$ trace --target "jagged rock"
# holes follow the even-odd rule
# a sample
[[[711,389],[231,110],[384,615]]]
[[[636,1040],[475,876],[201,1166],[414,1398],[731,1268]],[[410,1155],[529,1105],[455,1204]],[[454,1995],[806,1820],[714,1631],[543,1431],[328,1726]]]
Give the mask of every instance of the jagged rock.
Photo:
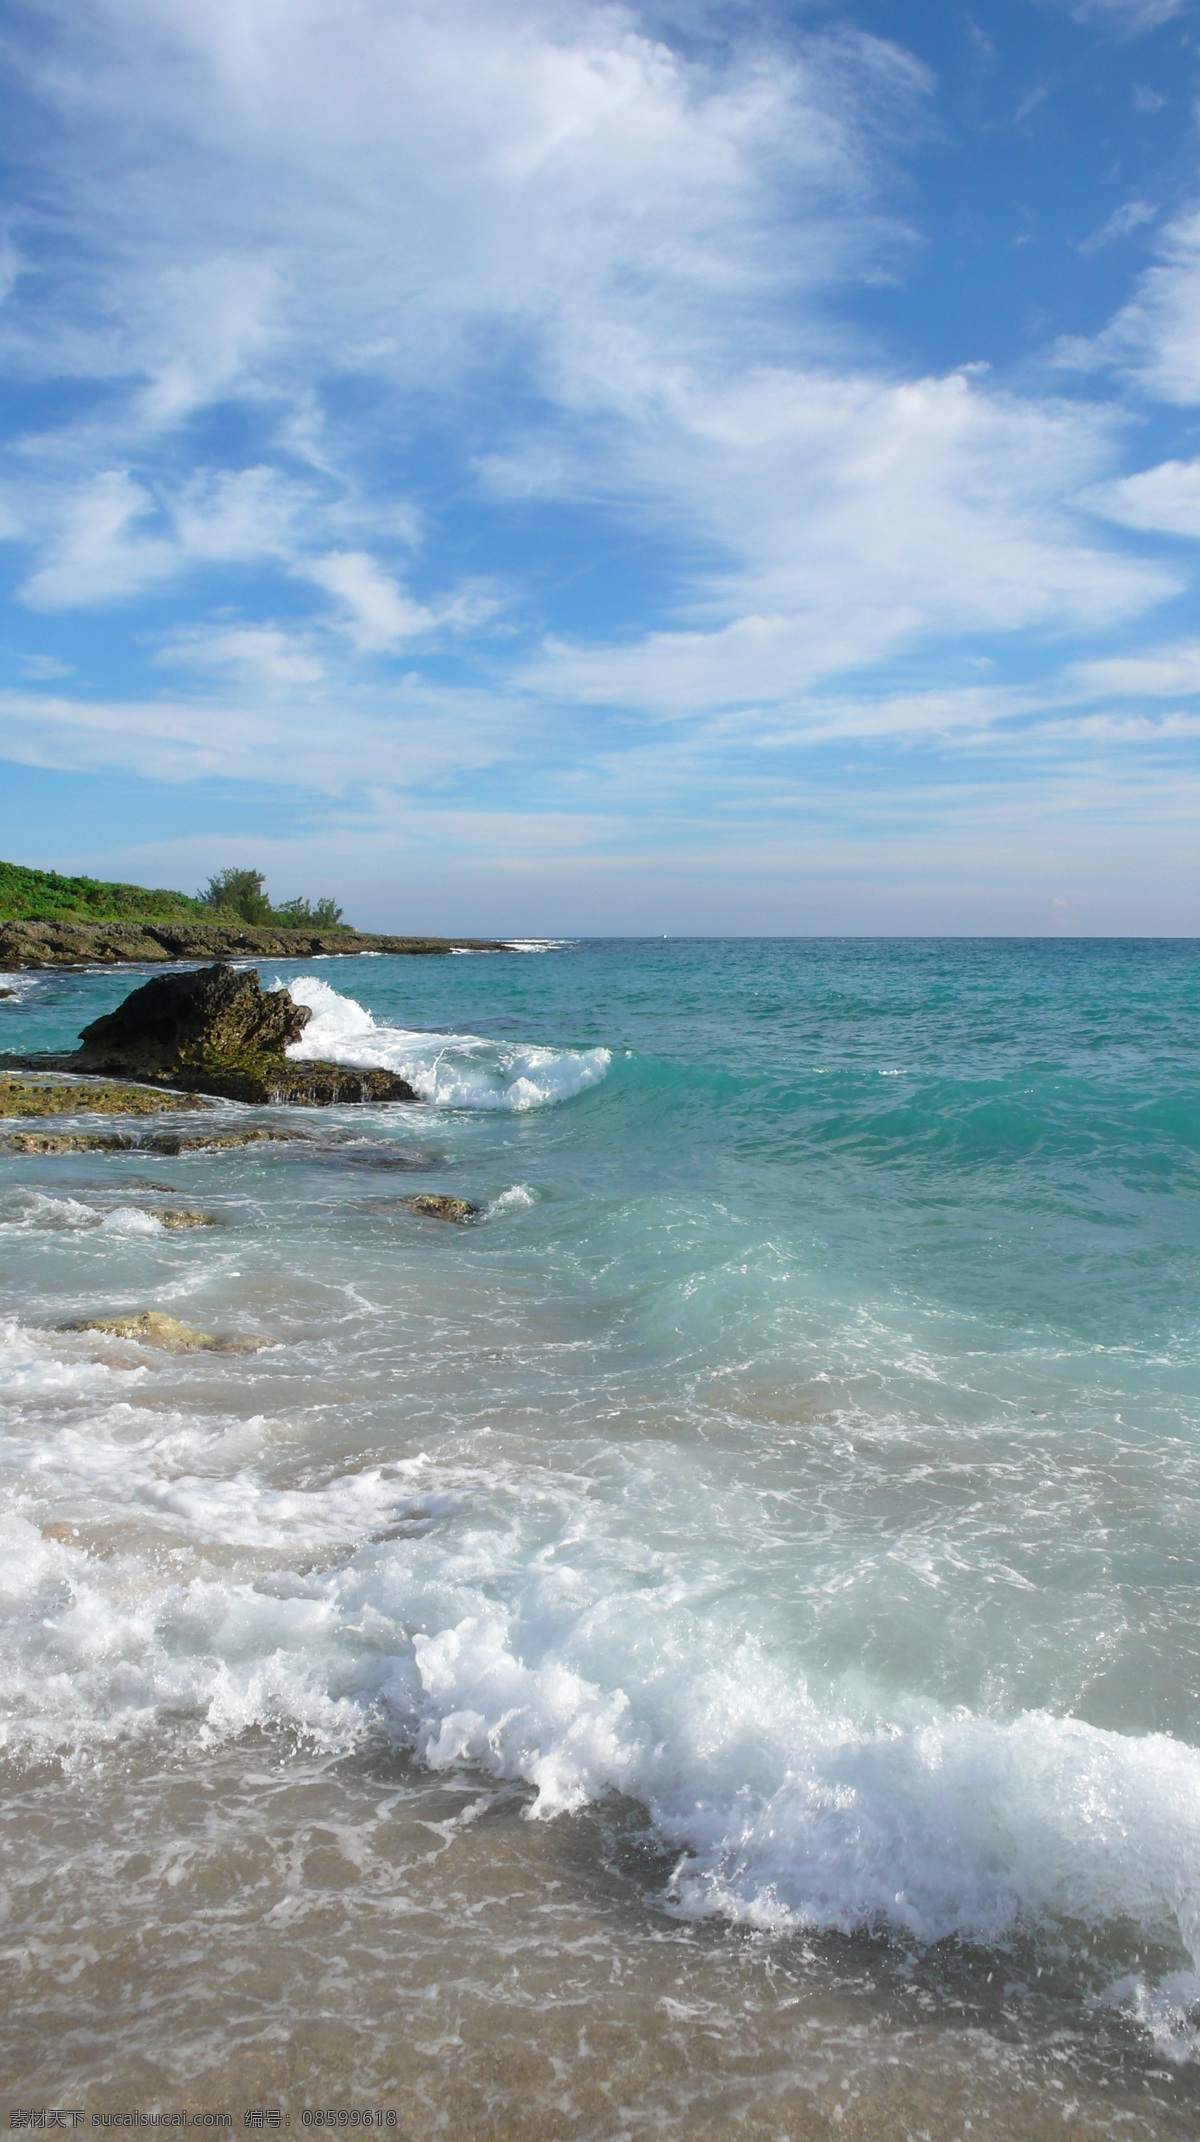
[[[169,1352],[214,1351],[239,1354],[256,1352],[272,1344],[269,1340],[253,1337],[220,1336],[188,1327],[164,1312],[148,1311],[110,1317],[83,1320],[59,1327],[72,1332],[95,1332],[141,1342]]]
[[[422,1194],[400,1201],[408,1209],[421,1215],[460,1224],[468,1223],[479,1216],[480,1207],[463,1199],[446,1195]]]
[[[101,1068],[140,1069],[153,1075],[216,1061],[233,1065],[247,1058],[256,1063],[264,1056],[281,1058],[287,1045],[299,1040],[312,1015],[307,1007],[295,1004],[286,991],[263,992],[256,972],[238,972],[219,964],[204,970],[155,977],[131,993],[115,1011],[91,1023],[80,1035],[80,1056]]]
[[[133,992],[116,1011],[91,1023],[83,1032],[77,1061],[81,1068],[130,1072],[183,1089],[242,1101],[317,1106],[353,1103],[415,1101],[418,1095],[407,1081],[383,1069],[353,1069],[319,1061],[296,1063],[285,1058],[285,1047],[299,1039],[312,1014],[283,991],[263,992],[256,972],[235,972],[219,964],[200,971],[156,977]]]

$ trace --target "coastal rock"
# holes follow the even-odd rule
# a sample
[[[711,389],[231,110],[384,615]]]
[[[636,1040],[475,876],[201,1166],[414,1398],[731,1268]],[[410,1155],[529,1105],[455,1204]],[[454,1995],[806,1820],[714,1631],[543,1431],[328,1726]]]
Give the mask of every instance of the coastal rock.
[[[143,1086],[110,1084],[78,1080],[24,1079],[0,1074],[0,1118],[34,1118],[77,1114],[134,1115],[161,1114],[167,1110],[196,1109],[197,1103],[193,1095],[166,1093]]]
[[[104,1068],[140,1069],[152,1075],[216,1060],[230,1064],[274,1055],[281,1058],[287,1045],[299,1040],[312,1015],[307,1007],[295,1004],[286,991],[263,992],[256,973],[235,971],[219,964],[200,971],[157,976],[131,993],[115,1011],[94,1021],[80,1033],[80,1056]]]
[[[270,1345],[270,1340],[251,1337],[224,1337],[186,1326],[165,1312],[147,1311],[109,1317],[83,1320],[59,1327],[71,1332],[93,1332],[141,1342],[171,1353],[210,1351],[237,1354],[254,1353]]]
[[[77,1060],[81,1068],[132,1073],[188,1090],[243,1101],[315,1106],[416,1101],[415,1089],[398,1075],[384,1069],[353,1069],[326,1062],[291,1063],[283,1052],[301,1036],[312,1014],[283,991],[263,991],[256,972],[237,972],[219,964],[203,970],[155,977],[133,992],[116,1011],[91,1023],[83,1032]]]
[[[181,1231],[216,1227],[219,1223],[213,1215],[196,1209],[167,1206],[149,1208],[151,1215],[165,1228],[172,1231]]]
[[[0,1141],[0,1149],[12,1153],[47,1155],[84,1151],[116,1151],[134,1149],[141,1142],[136,1139],[113,1134],[17,1132]]]
[[[124,964],[161,964],[178,960],[301,958],[381,952],[409,956],[446,955],[455,951],[502,952],[511,949],[504,942],[361,934],[344,927],[333,932],[179,920],[150,921],[58,922],[10,920],[0,925],[0,971]]]
[[[54,1154],[83,1151],[139,1151],[174,1157],[187,1152],[205,1153],[261,1144],[306,1142],[306,1134],[300,1131],[257,1129],[235,1132],[185,1135],[169,1132],[145,1135],[125,1134],[17,1132],[0,1141],[0,1150],[30,1154]]]
[[[469,1223],[479,1216],[481,1207],[458,1197],[435,1194],[421,1194],[400,1201],[406,1208],[423,1216],[460,1224]]]

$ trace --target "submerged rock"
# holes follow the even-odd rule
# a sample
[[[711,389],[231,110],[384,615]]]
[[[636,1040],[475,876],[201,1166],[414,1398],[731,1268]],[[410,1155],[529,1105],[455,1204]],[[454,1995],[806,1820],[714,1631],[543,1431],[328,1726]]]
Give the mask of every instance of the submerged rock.
[[[166,1229],[176,1231],[215,1227],[220,1224],[214,1215],[195,1209],[169,1206],[149,1208],[151,1215]]]
[[[430,1194],[422,1194],[400,1201],[404,1207],[423,1216],[461,1224],[469,1223],[479,1216],[481,1209],[478,1205],[454,1196]]]
[[[116,1010],[84,1028],[77,1060],[80,1068],[124,1072],[184,1089],[244,1101],[316,1106],[353,1103],[416,1101],[417,1095],[409,1083],[387,1069],[353,1069],[321,1061],[296,1063],[286,1059],[285,1049],[300,1038],[312,1014],[283,991],[263,992],[257,974],[218,965],[195,972],[157,976],[134,992]]]
[[[143,1086],[42,1078],[28,1079],[0,1074],[0,1118],[34,1118],[70,1114],[138,1115],[159,1114],[172,1110],[197,1108],[196,1096],[184,1093],[167,1093]]]
[[[265,1338],[225,1336],[208,1333],[185,1325],[165,1312],[146,1311],[105,1318],[86,1319],[62,1326],[64,1330],[76,1332],[95,1332],[140,1342],[170,1352],[212,1351],[237,1354],[257,1352],[273,1343]]]
[[[40,1155],[84,1151],[113,1151],[135,1149],[140,1142],[132,1137],[124,1138],[115,1134],[109,1135],[78,1133],[36,1133],[26,1132],[13,1134],[0,1142],[0,1149],[9,1152]]]
[[[57,1154],[71,1152],[143,1152],[172,1157],[191,1152],[202,1153],[263,1144],[311,1143],[309,1134],[298,1130],[255,1128],[240,1131],[185,1134],[170,1132],[141,1134],[57,1133],[18,1132],[0,1140],[0,1150],[28,1154]]]

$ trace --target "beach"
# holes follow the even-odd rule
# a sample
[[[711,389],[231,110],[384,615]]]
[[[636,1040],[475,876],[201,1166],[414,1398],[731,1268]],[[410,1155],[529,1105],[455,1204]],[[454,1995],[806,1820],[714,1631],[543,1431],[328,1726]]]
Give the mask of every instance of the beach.
[[[313,1015],[293,1056],[395,1072],[419,1094],[412,1105],[266,1109],[217,1100],[169,1111],[177,1151],[155,1150],[139,1117],[120,1151],[0,1151],[5,1906],[0,2064],[12,2106],[280,2114],[364,2113],[414,2136],[1194,2134],[1200,1975],[1200,1685],[1194,1611],[1200,1408],[1200,1113],[1194,1072],[1200,965],[1189,943],[610,941],[419,961],[381,956],[259,966]],[[0,1006],[0,1050],[61,1051],[130,990],[135,973],[17,971]],[[85,1326],[153,1311],[215,1338],[188,1353]],[[218,1149],[180,1142],[189,1129],[288,1128],[291,1137]],[[414,1208],[423,1194],[475,1208],[465,1225]]]

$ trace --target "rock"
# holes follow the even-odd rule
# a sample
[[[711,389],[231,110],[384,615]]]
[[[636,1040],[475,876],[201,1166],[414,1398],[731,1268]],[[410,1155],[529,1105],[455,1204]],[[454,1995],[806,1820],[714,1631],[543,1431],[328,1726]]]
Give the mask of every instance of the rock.
[[[0,1074],[0,1117],[31,1118],[71,1114],[145,1115],[198,1106],[195,1097],[186,1093],[166,1093],[142,1086],[109,1084],[80,1080],[23,1079]]]
[[[255,1353],[272,1344],[268,1339],[250,1337],[223,1337],[188,1327],[164,1312],[147,1311],[106,1318],[87,1319],[59,1327],[72,1332],[95,1332],[141,1342],[169,1352],[213,1351],[237,1354]]]
[[[184,1135],[170,1132],[142,1135],[135,1134],[47,1133],[19,1132],[0,1140],[0,1150],[30,1154],[56,1154],[81,1151],[125,1152],[139,1151],[174,1157],[187,1152],[210,1152],[260,1144],[310,1142],[305,1132],[254,1128],[238,1132]]]
[[[139,1142],[135,1139],[112,1135],[73,1133],[26,1133],[14,1133],[2,1141],[3,1150],[14,1153],[47,1155],[83,1151],[117,1151],[135,1148]]]
[[[421,1194],[399,1202],[408,1209],[423,1216],[465,1225],[479,1216],[480,1207],[463,1199],[447,1195]]]
[[[148,1136],[140,1142],[148,1151],[173,1156],[187,1152],[205,1152],[227,1150],[268,1143],[273,1144],[307,1142],[305,1132],[254,1128],[235,1132],[183,1135],[164,1133]]]
[[[181,1067],[201,1067],[210,1060],[234,1066],[248,1059],[256,1064],[264,1056],[282,1058],[287,1045],[300,1039],[312,1015],[307,1007],[296,1005],[285,991],[263,992],[257,974],[217,965],[206,969],[155,977],[131,993],[116,1011],[91,1023],[81,1034],[80,1055],[104,1068],[138,1069],[157,1075]]]
[[[156,977],[131,994],[117,1010],[84,1029],[77,1061],[81,1068],[130,1072],[186,1090],[244,1101],[316,1106],[353,1103],[416,1101],[417,1095],[409,1083],[388,1070],[356,1069],[319,1061],[298,1063],[287,1060],[284,1049],[300,1038],[312,1014],[283,991],[263,992],[257,975],[217,965],[200,971]]]
[[[16,990],[6,987],[0,987],[0,999],[5,999],[14,998],[17,994]]]
[[[298,958],[378,952],[405,955],[445,955],[455,951],[506,952],[512,948],[502,941],[436,939],[360,934],[346,928],[331,932],[181,920],[159,921],[57,922],[9,921],[0,925],[0,971],[123,964],[162,964],[177,960],[245,958]]]
[[[168,1206],[149,1208],[151,1215],[165,1228],[173,1231],[216,1227],[220,1222],[212,1215],[196,1209]]]

